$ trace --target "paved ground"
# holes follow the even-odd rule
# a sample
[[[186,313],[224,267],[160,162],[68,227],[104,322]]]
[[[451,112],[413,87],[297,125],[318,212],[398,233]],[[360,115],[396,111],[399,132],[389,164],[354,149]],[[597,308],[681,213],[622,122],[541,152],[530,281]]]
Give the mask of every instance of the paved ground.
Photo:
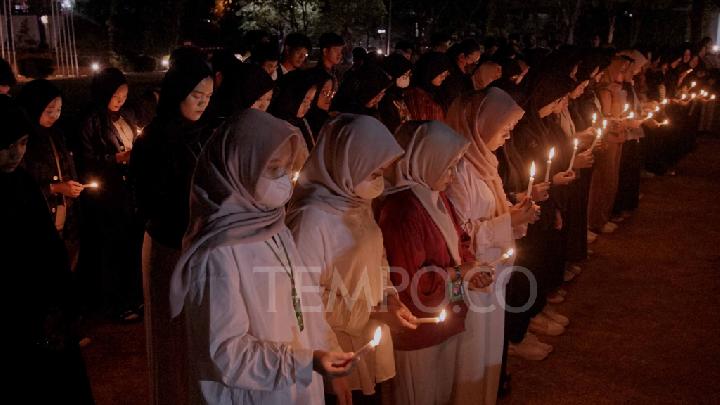
[[[651,404],[715,404],[720,401],[720,248],[720,140],[705,141],[682,164],[678,176],[655,178],[644,182],[641,206],[636,216],[628,221],[611,237],[603,238],[591,247],[596,253],[585,267],[585,272],[568,287],[569,299],[559,310],[570,316],[572,323],[565,336],[548,339],[557,349],[546,361],[533,363],[512,360],[513,392],[502,404],[599,404],[622,403]],[[147,393],[143,327],[139,324],[126,326],[103,324],[92,327],[93,344],[84,351],[97,404],[144,404]]]

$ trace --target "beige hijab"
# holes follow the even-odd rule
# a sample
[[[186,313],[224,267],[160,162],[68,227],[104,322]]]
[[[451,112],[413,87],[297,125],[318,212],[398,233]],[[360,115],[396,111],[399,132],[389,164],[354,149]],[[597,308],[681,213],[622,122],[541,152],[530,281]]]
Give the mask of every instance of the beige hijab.
[[[414,121],[403,124],[396,133],[396,137],[401,147],[405,148],[405,154],[397,163],[389,181],[395,189],[410,188],[425,208],[444,237],[450,253],[457,265],[462,262],[459,251],[459,240],[454,223],[438,192],[431,189],[447,171],[453,161],[464,153],[471,143],[444,124],[438,121]]]
[[[302,171],[289,208],[289,217],[293,215],[294,211],[310,204],[331,212],[340,212],[355,208],[368,208],[371,202],[355,195],[355,187],[367,178],[374,171],[388,164],[401,156],[404,152],[393,136],[383,124],[373,117],[363,115],[341,114],[326,124],[321,130],[318,141]]]
[[[230,119],[217,130],[202,152],[192,182],[190,204],[190,223],[183,241],[183,252],[172,276],[170,298],[172,318],[180,314],[190,287],[195,281],[204,279],[207,270],[202,266],[190,266],[191,259],[198,255],[206,255],[211,248],[266,240],[283,228],[285,215],[284,208],[266,209],[257,202],[255,195],[257,181],[275,152],[287,142],[292,142],[293,161],[301,151],[304,142],[300,132],[297,128],[267,113],[254,109],[247,109]]]
[[[496,202],[496,215],[501,215],[508,212],[507,199],[501,178],[498,172],[498,161],[493,151],[487,148],[486,144],[501,131],[512,129],[524,115],[524,111],[505,91],[493,87],[484,92],[477,92],[459,97],[450,107],[446,120],[449,126],[470,141],[470,145],[464,156],[467,162],[471,164],[494,194]]]

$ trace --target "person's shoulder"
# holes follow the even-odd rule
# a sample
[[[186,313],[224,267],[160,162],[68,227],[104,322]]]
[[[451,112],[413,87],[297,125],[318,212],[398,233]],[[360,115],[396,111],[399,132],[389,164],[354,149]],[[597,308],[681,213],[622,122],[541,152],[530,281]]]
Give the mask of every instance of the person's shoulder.
[[[383,221],[403,222],[410,221],[419,217],[423,209],[422,205],[410,188],[388,195],[382,203],[380,216],[380,220]]]

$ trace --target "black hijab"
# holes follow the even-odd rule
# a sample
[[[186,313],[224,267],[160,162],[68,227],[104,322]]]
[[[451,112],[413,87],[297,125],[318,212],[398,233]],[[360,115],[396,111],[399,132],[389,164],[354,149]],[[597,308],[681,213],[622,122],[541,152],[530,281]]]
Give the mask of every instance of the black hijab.
[[[355,76],[349,80],[344,81],[341,86],[335,99],[334,108],[341,112],[346,113],[364,114],[373,115],[365,105],[393,83],[391,78],[386,72],[376,65],[372,64],[366,64],[360,68]]]
[[[108,111],[108,105],[113,96],[120,86],[127,84],[127,80],[124,74],[118,68],[106,68],[93,77],[91,88],[91,101],[94,108],[99,112],[106,113],[114,122],[121,114]]]
[[[164,120],[168,120],[182,117],[180,109],[180,105],[200,82],[206,78],[212,78],[212,73],[207,63],[203,60],[199,58],[185,58],[178,61],[164,76],[157,108],[157,119]]]
[[[296,126],[298,121],[297,113],[308,91],[317,84],[311,78],[309,71],[295,70],[285,75],[279,82],[275,91],[269,108],[269,112],[276,117],[287,121]]]
[[[394,81],[412,69],[412,63],[403,56],[399,54],[395,53],[385,58],[382,64],[383,69],[391,76]]]
[[[244,63],[228,76],[228,90],[232,93],[231,104],[231,109],[232,113],[248,108],[269,91],[274,89],[275,83],[267,72],[261,66],[254,64]]]
[[[50,81],[43,79],[34,80],[22,87],[17,97],[17,102],[25,111],[29,119],[36,125],[38,124],[41,116],[47,106],[57,97],[62,97],[60,90],[53,84]]]
[[[450,70],[451,66],[445,54],[437,52],[429,52],[421,57],[418,61],[415,67],[412,78],[412,86],[421,88],[431,94],[434,99],[437,95],[440,87],[432,84],[432,80],[444,72]]]

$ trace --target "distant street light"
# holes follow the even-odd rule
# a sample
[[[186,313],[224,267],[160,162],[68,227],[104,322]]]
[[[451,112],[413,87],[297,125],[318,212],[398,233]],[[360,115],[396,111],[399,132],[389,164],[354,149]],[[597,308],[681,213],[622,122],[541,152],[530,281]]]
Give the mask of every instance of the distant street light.
[[[164,69],[168,69],[169,67],[169,58],[166,57],[162,59],[161,64]]]
[[[100,64],[97,62],[93,62],[91,65],[91,70],[94,72],[99,72],[100,70]]]
[[[379,34],[386,34],[387,30],[386,32],[386,29],[378,29],[377,32]]]

